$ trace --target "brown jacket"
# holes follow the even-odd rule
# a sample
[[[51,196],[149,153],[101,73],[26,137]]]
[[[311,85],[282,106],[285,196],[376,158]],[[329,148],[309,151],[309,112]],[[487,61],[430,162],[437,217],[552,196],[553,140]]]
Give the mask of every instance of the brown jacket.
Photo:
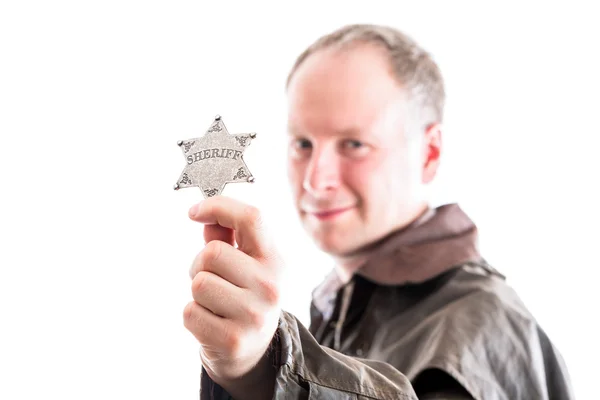
[[[483,399],[488,400],[573,399],[568,372],[559,353],[502,275],[485,262],[477,250],[477,228],[457,204],[449,204],[431,210],[410,226],[382,240],[377,251],[348,282],[343,283],[334,271],[313,293],[310,327],[306,328],[291,314],[282,311],[279,328],[273,342],[273,357],[278,373],[273,399]],[[228,395],[202,373],[200,399],[229,399]]]

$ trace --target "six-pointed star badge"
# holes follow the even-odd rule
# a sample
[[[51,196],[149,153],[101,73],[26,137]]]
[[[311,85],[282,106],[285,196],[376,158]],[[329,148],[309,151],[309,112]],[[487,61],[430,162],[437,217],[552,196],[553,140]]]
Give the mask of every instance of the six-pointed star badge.
[[[217,116],[203,137],[180,141],[177,143],[181,148],[187,164],[174,187],[175,190],[188,187],[195,186],[200,188],[205,198],[220,195],[227,183],[244,182],[253,182],[254,178],[243,160],[243,153],[252,140],[256,137],[256,133],[238,134],[231,135],[227,130],[220,116]]]

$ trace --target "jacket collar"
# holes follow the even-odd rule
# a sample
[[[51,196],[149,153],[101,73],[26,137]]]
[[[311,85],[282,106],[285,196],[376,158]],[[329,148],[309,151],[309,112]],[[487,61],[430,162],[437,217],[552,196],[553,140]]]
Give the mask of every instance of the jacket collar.
[[[478,229],[457,203],[452,203],[430,209],[408,226],[387,236],[377,246],[377,250],[367,259],[355,273],[381,285],[400,285],[412,283],[420,283],[439,275],[452,268],[470,262],[481,262],[482,258],[478,249]],[[344,285],[335,268],[313,292],[313,302],[320,311],[327,310],[338,290]]]

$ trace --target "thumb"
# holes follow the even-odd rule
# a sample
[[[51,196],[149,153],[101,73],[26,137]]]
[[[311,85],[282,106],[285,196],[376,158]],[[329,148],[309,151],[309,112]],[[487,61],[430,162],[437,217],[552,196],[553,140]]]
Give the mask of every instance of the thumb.
[[[235,241],[235,234],[233,229],[227,228],[222,226],[218,224],[206,224],[204,227],[204,237],[205,243],[215,240],[219,240],[227,243],[234,247]]]

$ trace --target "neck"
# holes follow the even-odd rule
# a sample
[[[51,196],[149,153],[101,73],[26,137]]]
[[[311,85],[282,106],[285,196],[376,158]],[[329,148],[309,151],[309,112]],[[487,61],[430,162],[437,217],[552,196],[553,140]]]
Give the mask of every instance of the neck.
[[[346,254],[338,255],[333,256],[336,271],[340,279],[345,283],[349,281],[355,273],[363,267],[376,254],[380,253],[382,249],[386,244],[390,236],[395,236],[409,229],[417,226],[429,219],[433,212],[429,204],[423,202],[416,210],[406,221],[394,226],[394,228],[387,232],[382,236],[364,245],[358,249]]]
[[[410,223],[390,233],[385,237],[350,255],[336,257],[337,266],[313,292],[313,303],[322,312],[326,312],[330,306],[332,298],[343,285],[351,280],[354,275],[359,275],[379,285],[401,285],[422,283],[451,269],[470,262],[477,263],[485,261],[479,253],[477,244],[478,238],[476,226],[457,204],[452,203],[433,208],[429,208]]]

